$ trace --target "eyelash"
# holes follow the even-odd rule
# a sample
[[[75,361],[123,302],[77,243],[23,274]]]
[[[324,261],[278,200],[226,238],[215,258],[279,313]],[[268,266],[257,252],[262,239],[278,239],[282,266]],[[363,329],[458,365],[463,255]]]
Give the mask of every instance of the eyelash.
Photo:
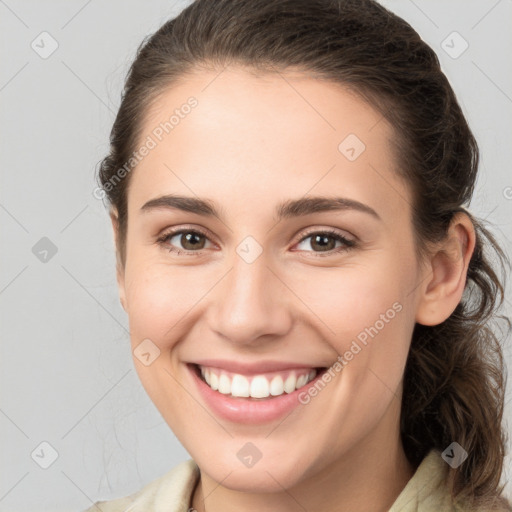
[[[345,247],[339,247],[324,253],[320,252],[317,252],[315,257],[322,257],[331,256],[351,249],[357,246],[357,244],[354,240],[350,240],[341,235],[338,231],[331,229],[327,229],[323,230],[314,230],[306,232],[304,236],[297,242],[300,243],[315,234],[322,235],[329,235],[343,243]],[[190,233],[197,234],[208,238],[208,235],[200,229],[186,229],[181,228],[167,232],[157,239],[157,243],[170,252],[176,253],[178,256],[183,254],[188,255],[198,256],[202,255],[202,251],[189,251],[176,248],[168,244],[168,239],[169,239],[179,234]],[[316,252],[314,251],[304,251],[307,252]]]

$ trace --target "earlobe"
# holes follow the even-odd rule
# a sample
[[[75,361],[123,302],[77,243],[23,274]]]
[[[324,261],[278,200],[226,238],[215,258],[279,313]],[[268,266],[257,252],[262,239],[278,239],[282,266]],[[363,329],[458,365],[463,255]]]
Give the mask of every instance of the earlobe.
[[[470,218],[465,213],[461,212],[455,215],[451,223],[445,240],[437,246],[422,277],[424,283],[420,290],[421,295],[416,314],[416,322],[423,325],[431,326],[440,324],[450,316],[460,302],[465,287],[468,268],[475,247],[476,237],[475,230]]]
[[[118,285],[119,295],[121,304],[126,313],[127,312],[126,299],[125,294],[124,269],[121,260],[120,256],[119,243],[119,225],[117,213],[113,210],[110,214],[112,224],[114,240],[115,244],[116,256],[116,277]]]

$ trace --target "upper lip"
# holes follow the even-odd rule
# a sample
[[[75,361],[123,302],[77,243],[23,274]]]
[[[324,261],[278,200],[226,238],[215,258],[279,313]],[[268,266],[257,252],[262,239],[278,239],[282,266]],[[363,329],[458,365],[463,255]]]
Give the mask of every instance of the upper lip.
[[[203,359],[201,360],[190,361],[191,364],[207,367],[213,367],[226,370],[230,372],[235,373],[250,375],[276,371],[280,371],[294,369],[305,369],[318,368],[320,367],[309,364],[305,364],[297,362],[293,362],[269,360],[254,362],[246,362],[222,359]]]

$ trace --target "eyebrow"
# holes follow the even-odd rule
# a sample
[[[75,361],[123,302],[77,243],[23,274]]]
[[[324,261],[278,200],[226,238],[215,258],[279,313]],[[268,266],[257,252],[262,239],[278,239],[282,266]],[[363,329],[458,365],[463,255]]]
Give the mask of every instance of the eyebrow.
[[[310,196],[294,200],[288,200],[280,204],[276,208],[276,216],[278,220],[303,216],[320,212],[333,211],[354,210],[368,214],[379,220],[382,220],[378,213],[369,206],[356,200],[347,198],[337,197]],[[216,207],[213,201],[195,197],[176,195],[171,194],[158,197],[150,200],[141,207],[141,212],[148,212],[153,210],[168,209],[175,209],[200,215],[207,217],[216,217],[222,220],[222,214]]]

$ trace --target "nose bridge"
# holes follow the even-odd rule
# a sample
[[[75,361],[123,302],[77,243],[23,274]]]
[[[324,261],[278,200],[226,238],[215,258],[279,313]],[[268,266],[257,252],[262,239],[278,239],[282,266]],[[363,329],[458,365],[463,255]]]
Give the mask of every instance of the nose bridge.
[[[220,335],[234,342],[245,344],[252,342],[263,335],[282,336],[291,326],[291,316],[285,304],[282,284],[267,267],[268,261],[263,253],[252,260],[239,248],[232,259],[233,263],[231,269],[222,281],[222,285],[217,288],[211,303],[210,327]],[[245,248],[242,242],[241,248]]]

